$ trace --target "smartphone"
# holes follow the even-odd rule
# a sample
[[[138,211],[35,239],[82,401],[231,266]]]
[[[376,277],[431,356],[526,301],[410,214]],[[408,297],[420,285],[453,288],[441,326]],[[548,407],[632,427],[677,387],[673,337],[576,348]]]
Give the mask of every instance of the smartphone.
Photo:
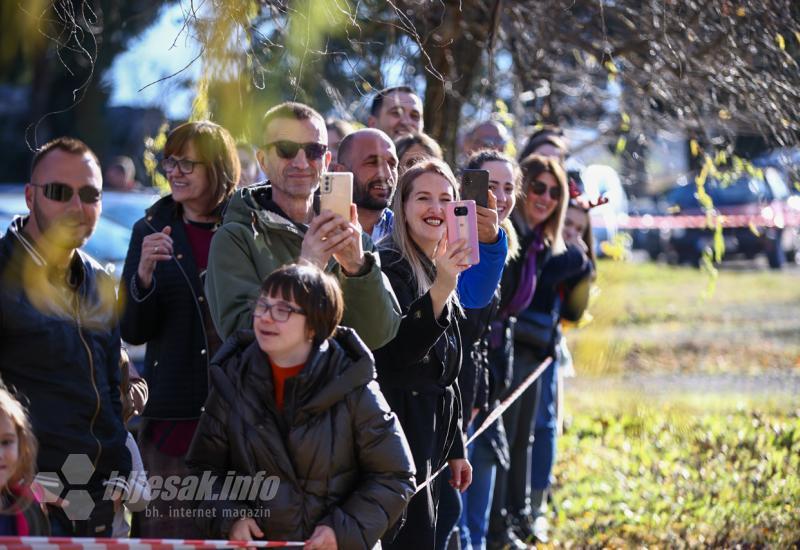
[[[486,208],[488,207],[489,173],[487,170],[479,169],[465,169],[462,171],[461,190],[461,196],[462,200],[473,200],[479,206]]]
[[[352,202],[353,190],[353,177],[352,173],[346,172],[328,172],[323,174],[320,189],[320,211],[327,209],[342,216],[345,220],[350,221],[350,206]]]
[[[471,248],[471,252],[466,264],[471,265],[478,264],[480,260],[476,208],[476,203],[472,200],[464,200],[447,203],[445,215],[448,239],[448,245],[463,238]]]

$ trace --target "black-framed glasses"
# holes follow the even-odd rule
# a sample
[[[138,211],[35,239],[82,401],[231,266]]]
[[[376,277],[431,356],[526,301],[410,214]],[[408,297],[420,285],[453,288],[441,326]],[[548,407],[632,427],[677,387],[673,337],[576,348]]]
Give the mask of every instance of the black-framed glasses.
[[[259,299],[256,303],[254,310],[254,316],[260,318],[267,314],[268,311],[275,322],[287,322],[292,313],[304,315],[302,310],[293,307],[283,302],[278,302],[271,304],[264,299]]]
[[[280,140],[272,142],[263,145],[264,150],[274,147],[276,152],[279,157],[286,160],[290,160],[295,158],[301,148],[304,152],[307,160],[314,161],[321,159],[326,153],[328,146],[324,144],[312,142],[308,143],[299,143],[287,140]]]
[[[165,172],[169,172],[173,170],[177,167],[181,173],[187,175],[193,172],[195,165],[204,163],[200,161],[195,161],[188,159],[176,159],[171,156],[167,158],[164,158],[161,162],[162,167]]]
[[[548,192],[548,185],[544,182],[536,180],[529,183],[529,188],[534,194],[538,195],[542,195]],[[553,187],[549,187],[549,195],[551,199],[555,200],[559,200],[562,195],[562,190],[560,186],[555,186]]]
[[[41,188],[45,197],[56,202],[69,202],[76,192],[81,202],[85,204],[95,204],[100,201],[102,195],[102,191],[90,185],[84,186],[75,191],[72,187],[67,184],[59,182],[53,182],[45,184],[30,184],[34,186]]]

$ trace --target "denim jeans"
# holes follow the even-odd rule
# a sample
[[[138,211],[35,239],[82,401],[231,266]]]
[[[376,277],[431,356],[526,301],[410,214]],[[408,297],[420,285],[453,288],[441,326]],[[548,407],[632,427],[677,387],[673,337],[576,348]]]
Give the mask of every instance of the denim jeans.
[[[557,365],[555,361],[543,372],[541,393],[535,422],[534,439],[531,456],[531,488],[535,490],[546,490],[551,484],[552,472],[556,457],[557,419]]]
[[[461,550],[486,550],[486,537],[497,469],[497,459],[488,437],[482,434],[468,447],[469,459],[473,469],[472,485],[461,495],[462,503],[462,512],[459,522],[459,526],[461,542]]]

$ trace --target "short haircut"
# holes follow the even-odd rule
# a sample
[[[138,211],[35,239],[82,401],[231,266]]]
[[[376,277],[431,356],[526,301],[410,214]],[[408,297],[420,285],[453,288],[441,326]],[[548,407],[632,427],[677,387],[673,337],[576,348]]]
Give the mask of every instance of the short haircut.
[[[443,160],[443,153],[441,148],[437,141],[427,134],[423,132],[416,132],[411,134],[405,135],[398,139],[395,144],[397,149],[397,155],[399,160],[409,149],[415,145],[419,145],[427,152],[430,157]]]
[[[558,205],[548,219],[543,222],[543,234],[549,241],[555,253],[561,253],[565,248],[562,233],[564,220],[569,200],[569,190],[566,174],[559,161],[549,157],[533,154],[525,158],[520,164],[523,176],[523,194],[527,195],[529,186],[541,173],[548,173],[552,175],[561,189],[561,194]]]
[[[76,138],[63,136],[54,139],[46,143],[36,150],[32,160],[30,173],[32,178],[34,170],[47,154],[54,150],[60,150],[70,154],[82,156],[86,154],[90,155],[99,168],[101,164],[96,154],[82,141]]]
[[[235,141],[225,128],[215,123],[208,121],[197,121],[182,124],[169,133],[164,149],[164,158],[170,157],[175,154],[181,155],[189,142],[193,145],[197,158],[192,160],[202,162],[205,166],[210,186],[209,191],[207,214],[211,214],[219,205],[233,193],[239,181],[241,174],[241,167]]]
[[[362,128],[346,135],[339,143],[337,157],[336,161],[350,169],[351,165],[348,158],[353,147],[353,144],[360,135],[370,134],[383,137],[394,146],[394,143],[388,135],[380,129],[374,128]]]
[[[133,160],[129,156],[120,155],[112,158],[110,163],[107,166],[108,169],[114,168],[118,168],[122,170],[127,181],[134,180],[136,172]]]
[[[562,156],[566,156],[568,152],[568,147],[564,137],[563,130],[557,126],[551,125],[546,125],[531,135],[519,155],[520,161],[532,154],[541,146],[547,144],[554,146],[561,152]]]
[[[278,119],[301,120],[317,119],[324,125],[325,121],[321,114],[311,107],[302,103],[294,102],[284,102],[269,109],[264,115],[262,119],[261,130],[261,136],[259,146],[264,146],[263,142],[266,131],[271,122]]]
[[[339,119],[331,118],[326,121],[326,127],[328,131],[335,130],[343,138],[348,135],[354,132],[356,130],[351,123],[343,119]]]
[[[278,296],[285,300],[295,301],[305,314],[307,329],[313,331],[313,340],[317,346],[333,335],[343,316],[344,304],[342,293],[336,278],[311,265],[290,264],[273,271],[262,283],[260,291],[263,296]]]
[[[405,85],[400,86],[388,87],[377,92],[376,96],[373,99],[370,111],[370,114],[375,117],[378,117],[380,113],[384,99],[389,95],[396,92],[403,92],[416,95],[415,90],[409,86]]]

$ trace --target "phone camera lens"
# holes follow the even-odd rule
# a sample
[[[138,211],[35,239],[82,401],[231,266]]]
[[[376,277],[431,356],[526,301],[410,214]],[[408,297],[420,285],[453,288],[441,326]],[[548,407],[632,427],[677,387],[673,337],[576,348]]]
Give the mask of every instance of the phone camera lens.
[[[461,206],[454,208],[454,214],[457,216],[466,216],[468,212],[468,211],[467,207]]]

